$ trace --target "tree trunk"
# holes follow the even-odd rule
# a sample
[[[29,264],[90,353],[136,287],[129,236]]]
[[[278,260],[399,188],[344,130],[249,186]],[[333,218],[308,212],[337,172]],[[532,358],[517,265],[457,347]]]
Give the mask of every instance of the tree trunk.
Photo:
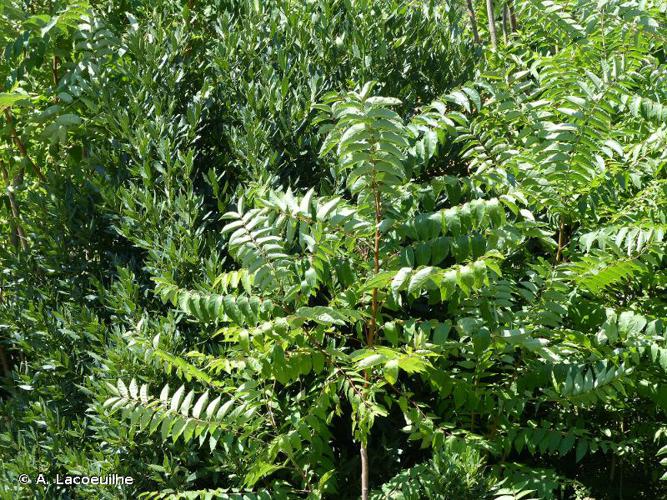
[[[0,346],[0,366],[2,370],[2,373],[5,378],[9,377],[11,374],[11,368],[3,347],[4,346]]]
[[[52,59],[52,77],[54,88],[54,89],[57,88],[59,81],[59,72],[58,74],[59,65],[60,61],[58,57],[54,55]]]
[[[559,227],[558,238],[558,245],[557,252],[555,258],[555,263],[557,264],[561,261],[563,248],[564,248],[564,222],[561,216]]]
[[[473,33],[474,41],[476,44],[480,44],[480,39],[478,31],[477,24],[476,16],[472,2],[472,0],[466,0],[466,3],[471,25],[471,29]]]
[[[507,1],[506,5],[509,12],[510,32],[513,32],[517,30],[517,22],[513,4],[513,0],[507,0]]]
[[[369,491],[369,487],[368,483],[369,479],[368,462],[368,457],[367,448],[366,444],[362,443],[360,448],[361,464],[361,500],[368,500]]]
[[[486,4],[488,20],[488,24],[489,32],[491,40],[491,44],[494,50],[497,49],[497,36],[495,22],[494,9],[493,0],[486,0]]]
[[[374,246],[373,254],[374,266],[374,273],[379,274],[379,260],[380,240],[381,236],[380,231],[380,225],[382,221],[382,210],[380,193],[378,188],[374,181],[373,186],[375,210],[375,223]],[[379,305],[378,298],[378,289],[373,287],[371,302],[371,314],[370,323],[367,336],[367,345],[371,348],[374,344],[377,331],[377,317]]]

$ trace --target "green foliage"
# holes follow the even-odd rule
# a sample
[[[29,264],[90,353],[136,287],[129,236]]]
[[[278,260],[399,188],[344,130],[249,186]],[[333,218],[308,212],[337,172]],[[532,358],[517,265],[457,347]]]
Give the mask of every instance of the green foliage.
[[[381,491],[377,491],[370,497],[379,499],[388,498],[412,499],[431,498],[446,498],[475,499],[484,498],[493,487],[490,478],[484,476],[481,470],[484,466],[482,458],[478,450],[466,447],[463,441],[448,441],[443,448],[435,452],[430,460],[403,471],[382,485]]]
[[[0,495],[15,498],[356,498],[361,486],[360,450],[367,451],[371,498],[658,498],[664,495],[667,394],[666,171],[664,5],[658,2],[558,2],[530,0],[495,5],[498,19],[511,7],[519,21],[491,50],[474,42],[462,2],[375,0],[141,2],[17,2],[1,2],[3,55],[0,227]],[[111,488],[20,485],[19,474],[133,475],[133,486]],[[481,19],[486,6],[479,2],[471,10]]]

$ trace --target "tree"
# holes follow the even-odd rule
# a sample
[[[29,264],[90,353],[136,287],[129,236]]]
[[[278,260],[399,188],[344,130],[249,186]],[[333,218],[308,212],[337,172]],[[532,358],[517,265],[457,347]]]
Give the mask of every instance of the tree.
[[[1,317],[0,490],[4,495],[55,498],[73,493],[52,483],[35,491],[19,483],[18,474],[130,474],[137,483],[111,491],[83,485],[76,494],[89,497],[208,498],[333,497],[479,498],[663,496],[667,359],[665,286],[667,199],[665,176],[664,8],[660,4],[527,1],[501,4],[513,35],[490,51],[478,46],[458,18],[465,6],[430,2],[222,2],[103,2],[93,7],[52,3],[27,14],[17,2],[4,2],[5,81],[2,95],[4,144],[0,152],[5,190],[0,204]],[[521,18],[521,31],[512,28],[513,7]]]

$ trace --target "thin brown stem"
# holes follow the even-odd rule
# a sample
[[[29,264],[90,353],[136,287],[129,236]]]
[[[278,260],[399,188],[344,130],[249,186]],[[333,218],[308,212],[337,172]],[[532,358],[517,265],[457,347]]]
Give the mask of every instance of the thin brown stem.
[[[369,491],[368,486],[369,471],[367,443],[363,441],[360,445],[361,471],[361,496],[362,500],[367,500]],[[361,392],[354,383],[339,366],[336,371],[344,377],[363,405],[370,409],[369,405]],[[365,372],[365,381],[364,386],[368,386],[368,374]]]
[[[375,211],[375,228],[373,253],[374,263],[374,273],[377,274],[380,268],[379,261],[380,236],[380,227],[382,215],[380,193],[376,183],[373,184]],[[374,345],[377,328],[377,317],[379,305],[377,288],[373,288],[371,300],[371,315],[369,328],[367,334],[367,343],[369,347]]]
[[[619,500],[623,500],[624,497],[623,492],[623,466],[624,464],[623,457],[622,454],[619,458],[619,494],[618,496]],[[624,416],[621,420],[620,425],[621,436],[625,436],[624,423]]]
[[[9,108],[5,108],[4,113],[13,140],[22,157],[29,163],[38,177],[43,182],[47,182],[45,177],[39,168],[30,157],[25,145],[22,141],[17,132],[15,126],[13,116]],[[22,181],[22,172],[20,175]]]
[[[2,176],[8,188],[7,191],[7,195],[10,207],[12,220],[15,232],[12,242],[16,248],[19,245],[24,252],[28,249],[26,236],[20,221],[20,213],[18,204],[14,195],[13,189],[16,184],[16,178],[14,183],[10,183],[9,175],[5,166],[1,161],[0,163],[0,169],[2,173]]]
[[[474,409],[471,412],[470,432],[473,433],[475,430],[475,423],[476,413]],[[475,374],[474,379],[474,390],[475,396],[477,395],[477,391],[478,381],[477,374]]]
[[[9,377],[11,373],[11,367],[8,359],[4,349],[4,346],[0,345],[0,368],[2,369],[2,373],[4,377]],[[0,282],[0,304],[4,302],[4,295],[3,291],[2,282]]]
[[[59,72],[58,74],[60,60],[59,60],[58,56],[54,55],[52,59],[52,74],[53,84],[54,88],[57,87],[59,80]]]
[[[382,219],[382,213],[381,196],[375,175],[373,176],[372,188],[374,200],[375,220],[374,243],[373,250],[374,274],[378,274],[380,267],[380,227]],[[371,298],[371,316],[367,332],[366,341],[368,347],[374,346],[377,329],[377,318],[379,307],[378,292],[378,288],[373,288]],[[360,446],[361,470],[361,496],[362,500],[368,500],[369,489],[368,485],[369,471],[367,443],[363,441]],[[366,371],[365,376],[365,386],[368,386],[368,374]]]
[[[10,232],[9,236],[11,245],[15,248],[18,248],[20,244],[18,239],[17,232],[12,219],[10,217],[9,225],[10,223]],[[4,202],[9,213],[11,214],[12,212],[10,201],[8,198],[4,198]],[[1,295],[1,288],[0,290],[0,297]]]
[[[7,202],[10,213],[10,240],[15,249],[20,249],[25,252],[28,248],[27,239],[20,221],[20,215],[18,203],[14,195],[14,188],[22,182],[22,171],[19,172],[10,184],[9,174],[3,162],[0,160],[0,168],[3,179],[7,187]],[[5,377],[9,376],[11,372],[11,366],[5,353],[4,348],[0,345],[0,363]],[[3,300],[2,287],[0,285],[0,304]]]

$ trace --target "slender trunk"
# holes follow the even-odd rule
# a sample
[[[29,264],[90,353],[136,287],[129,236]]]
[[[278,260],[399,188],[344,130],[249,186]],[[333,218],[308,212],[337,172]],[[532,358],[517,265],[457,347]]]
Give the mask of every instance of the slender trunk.
[[[10,222],[10,241],[11,245],[15,248],[19,248],[19,240],[17,235],[17,231],[14,223],[13,218],[10,217],[9,224]],[[11,215],[12,211],[10,200],[6,198],[4,201],[7,209]],[[0,297],[1,295],[1,289],[0,291]]]
[[[619,473],[619,500],[623,500],[624,499],[623,492],[623,459],[621,456],[620,460]]]
[[[508,19],[509,15],[507,5],[503,6],[502,22],[501,26],[502,26],[503,39],[505,44],[507,44],[508,40],[508,30],[509,32],[508,23]]]
[[[27,251],[27,239],[24,231],[20,222],[20,216],[17,202],[12,192],[8,192],[8,197],[13,218],[16,230],[17,239],[20,246],[23,251]]]
[[[13,116],[10,109],[6,108],[4,111],[5,117],[10,130],[10,133],[15,144],[21,155],[31,166],[38,177],[42,182],[46,182],[46,179],[37,165],[33,162],[28,153],[24,143],[23,143],[16,130],[14,123]],[[21,182],[19,184],[22,182],[22,172],[20,175]]]
[[[20,221],[20,213],[13,189],[16,185],[18,179],[14,179],[14,181],[10,186],[10,180],[7,170],[4,165],[0,161],[0,169],[2,172],[2,176],[7,186],[7,196],[11,213],[12,225],[14,226],[12,229],[12,242],[16,248],[20,247],[23,251],[27,251],[27,239],[26,237]]]
[[[623,466],[624,464],[622,455],[619,459],[619,500],[623,500]],[[624,419],[622,419],[620,423],[621,436],[624,437]]]
[[[507,0],[507,4],[506,4],[509,12],[510,32],[513,32],[517,30],[517,22],[514,8],[512,0]]]
[[[380,225],[382,221],[382,214],[381,195],[376,182],[374,178],[372,186],[374,200],[375,218],[374,249],[373,247],[374,274],[378,274],[380,267]],[[360,446],[361,470],[361,496],[362,500],[367,500],[369,492],[369,471],[367,443],[362,442]],[[372,289],[371,304],[371,317],[366,340],[367,346],[371,347],[374,345],[377,328],[377,316],[379,308],[378,293],[378,288]],[[368,384],[367,372],[365,376],[366,381],[365,385]]]
[[[555,262],[558,263],[561,261],[562,253],[564,245],[564,223],[562,217],[561,217],[559,229],[558,242],[558,247],[555,259]]]
[[[11,367],[8,359],[4,349],[4,346],[0,345],[0,367],[2,370],[2,375],[6,378],[11,375]],[[4,301],[4,297],[2,287],[0,283],[0,305]]]
[[[360,453],[361,457],[361,500],[368,500],[369,490],[369,484],[368,459],[367,448],[365,444],[362,444]]]
[[[0,365],[2,369],[2,373],[5,378],[10,376],[11,372],[11,368],[3,347],[1,345],[0,347]]]
[[[19,220],[18,205],[16,201],[12,190],[8,189],[8,203],[11,214],[10,219],[11,219],[10,238],[12,245],[16,248],[21,248],[26,251],[26,242],[24,233]],[[4,377],[9,377],[11,373],[10,365],[3,346],[0,344],[0,366]],[[0,168],[2,171],[2,175],[8,188],[9,188],[9,176],[7,170],[4,165],[0,161]],[[0,285],[0,304],[4,299],[2,287]]]
[[[375,183],[373,183],[373,189],[375,209],[375,227],[373,259],[374,259],[374,273],[377,274],[379,270],[380,223],[382,215],[380,193]],[[361,468],[361,496],[362,500],[367,500],[369,491],[368,483],[369,479],[369,472],[367,444],[362,442],[360,446]],[[375,287],[372,291],[371,304],[371,315],[366,342],[369,347],[374,345],[377,328],[377,315],[379,306],[378,297],[378,291]],[[366,384],[368,383],[366,373]]]
[[[380,193],[376,185],[373,184],[375,211],[375,224],[374,247],[373,255],[374,261],[374,272],[376,275],[379,271],[379,260],[380,234],[380,227],[382,215]],[[373,346],[374,344],[377,328],[377,315],[379,306],[378,297],[378,289],[374,288],[372,291],[371,306],[371,314],[370,323],[367,335],[367,346]]]
[[[497,49],[497,35],[496,31],[494,9],[493,0],[486,0],[486,5],[488,20],[488,27],[492,46],[494,50]]]
[[[466,0],[467,10],[470,18],[471,28],[473,35],[475,44],[480,44],[480,39],[478,31],[477,24],[476,16],[473,5],[472,0]]]
[[[59,59],[58,57],[54,55],[52,61],[52,74],[53,84],[54,88],[57,87],[59,80],[59,76],[58,72],[59,66]]]

